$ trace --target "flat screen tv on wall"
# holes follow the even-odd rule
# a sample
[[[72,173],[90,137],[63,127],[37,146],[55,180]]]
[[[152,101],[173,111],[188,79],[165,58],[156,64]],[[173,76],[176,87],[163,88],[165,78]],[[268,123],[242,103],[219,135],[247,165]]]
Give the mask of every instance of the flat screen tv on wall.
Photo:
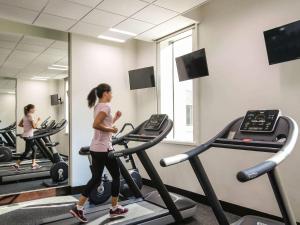
[[[183,81],[191,79],[193,79],[209,75],[206,57],[205,49],[204,48],[193,52],[176,58],[176,62],[179,79],[179,81]]]
[[[129,76],[130,90],[140,89],[152,87],[155,87],[154,68],[152,65],[151,67],[147,67],[129,71]]]
[[[264,36],[265,40],[269,63],[270,65],[284,62],[297,59],[300,59],[300,20],[292,23],[281,26],[264,32]]]

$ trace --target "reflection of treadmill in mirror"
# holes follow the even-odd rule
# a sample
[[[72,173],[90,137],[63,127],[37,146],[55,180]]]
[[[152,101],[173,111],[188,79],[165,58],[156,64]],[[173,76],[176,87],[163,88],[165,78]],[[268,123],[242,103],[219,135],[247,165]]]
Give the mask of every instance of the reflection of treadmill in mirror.
[[[112,222],[114,225],[145,224],[149,225],[168,224],[175,222],[180,224],[183,219],[191,217],[194,215],[197,204],[192,200],[176,194],[168,192],[166,187],[163,183],[147,152],[156,149],[151,147],[153,147],[160,143],[169,133],[173,127],[173,122],[165,115],[152,115],[150,119],[147,120],[131,131],[127,134],[114,140],[114,143],[130,140],[137,143],[132,147],[110,152],[108,157],[117,158],[125,156],[136,155],[150,178],[152,183],[157,190],[144,195],[138,191],[136,192],[134,187],[131,188],[136,198],[128,201],[121,202],[121,204],[129,209],[129,213],[125,217],[116,219]],[[86,216],[90,222],[88,224],[111,224],[111,219],[109,218],[108,211],[110,207],[110,204],[108,204],[86,210]],[[42,220],[44,221],[40,224],[76,224],[79,222],[69,214],[63,214],[63,215]],[[127,184],[134,183],[124,177]]]

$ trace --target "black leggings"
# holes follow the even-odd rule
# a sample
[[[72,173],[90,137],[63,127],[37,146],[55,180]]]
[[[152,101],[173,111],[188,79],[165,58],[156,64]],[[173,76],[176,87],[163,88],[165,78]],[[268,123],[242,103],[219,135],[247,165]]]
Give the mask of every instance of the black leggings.
[[[31,158],[34,159],[36,158],[36,148],[34,146],[34,140],[32,139],[28,139],[24,138],[25,140],[26,145],[25,150],[20,157],[19,160],[23,161],[27,156],[30,152],[31,151],[32,151]]]
[[[108,152],[98,152],[90,151],[92,158],[92,164],[91,169],[92,173],[92,177],[88,182],[82,195],[86,197],[89,197],[89,195],[93,189],[93,188],[97,187],[101,184],[103,171],[105,166],[107,168],[112,178],[111,190],[113,198],[114,197],[118,197],[119,195],[120,183],[120,171],[119,164],[116,158],[109,158],[108,156]]]

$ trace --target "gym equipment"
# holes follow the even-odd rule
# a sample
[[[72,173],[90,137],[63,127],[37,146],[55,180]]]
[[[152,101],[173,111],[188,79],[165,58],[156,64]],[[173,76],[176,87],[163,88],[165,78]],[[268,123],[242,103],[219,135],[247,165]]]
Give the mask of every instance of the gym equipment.
[[[257,178],[263,175],[267,174],[269,179],[280,210],[283,218],[284,223],[256,216],[246,216],[232,224],[237,225],[296,225],[296,221],[288,200],[287,194],[286,194],[279,176],[279,172],[277,166],[289,156],[294,149],[298,136],[298,126],[294,120],[285,116],[280,116],[280,110],[253,110],[248,112],[245,116],[237,119],[228,124],[221,132],[207,142],[185,153],[162,159],[160,163],[164,167],[184,162],[189,161],[195,173],[198,180],[204,191],[218,221],[222,225],[229,225],[228,221],[201,162],[198,156],[202,153],[213,147],[218,148],[226,148],[240,150],[244,150],[260,152],[275,153],[271,158],[252,167],[241,171],[237,173],[237,179],[241,182],[246,182]]]
[[[16,124],[14,121],[14,123],[10,125],[7,127],[0,129],[1,138],[0,149],[0,162],[4,162],[11,161],[12,159],[12,155],[15,151],[16,147],[16,138],[15,134]]]
[[[0,133],[2,137],[0,140],[1,140],[1,145],[4,146],[12,148],[16,148],[16,138],[15,134],[16,126],[16,122],[15,122],[4,128],[0,129]]]
[[[127,216],[111,221],[108,214],[108,210],[111,204],[103,205],[86,210],[85,214],[91,224],[107,224],[112,223],[115,225],[125,225],[142,224],[147,225],[156,224],[169,224],[175,222],[179,223],[185,218],[192,217],[194,214],[197,206],[195,202],[179,195],[168,192],[146,151],[151,149],[154,146],[160,143],[169,133],[172,130],[173,122],[165,116],[157,113],[127,134],[117,139],[120,141],[124,140],[127,141],[136,142],[135,147],[110,152],[108,157],[115,157],[120,160],[119,157],[123,157],[128,155],[136,154],[151,179],[157,190],[148,194],[147,196],[143,196],[141,192],[129,174],[125,172],[124,178],[134,194],[135,198],[120,203],[129,209]],[[70,214],[64,214],[59,216],[45,219],[40,224],[60,224],[58,225],[74,224],[78,223],[77,219],[72,217]]]
[[[55,186],[67,183],[68,173],[68,166],[64,159],[57,151],[55,147],[60,143],[56,142],[52,142],[50,137],[56,134],[64,129],[67,123],[68,122],[64,119],[58,123],[47,127],[46,128],[37,130],[33,135],[35,136],[28,138],[34,140],[36,147],[46,155],[49,160],[38,162],[42,167],[38,169],[32,170],[30,164],[21,166],[20,171],[13,170],[9,167],[1,167],[0,172],[0,183],[10,182],[15,181],[27,179],[51,177],[53,182],[44,182],[43,185],[47,186]]]
[[[20,155],[20,153],[16,153],[16,136],[20,136],[21,138],[21,135],[15,135],[16,125],[15,121],[14,123],[7,127],[0,130],[0,134],[4,137],[5,141],[2,140],[2,146],[0,146],[0,162],[10,162],[10,161],[18,159]],[[50,117],[50,116],[44,120],[41,124],[38,130],[34,131],[36,132],[40,129],[44,129],[48,126],[53,126],[55,125],[55,121],[54,120],[50,122],[50,125],[48,124]],[[46,156],[42,154],[42,152],[38,150],[36,158],[43,158]],[[28,159],[30,158],[30,154],[27,158]]]
[[[102,178],[102,181],[100,185],[94,188],[89,197],[89,201],[94,204],[97,205],[105,203],[111,196],[111,182],[106,174],[104,174]],[[140,190],[142,187],[142,179],[134,162],[134,160],[132,156],[130,156],[125,158],[126,163],[130,162],[132,168],[128,170],[129,173]],[[121,174],[120,185],[120,193],[122,197],[127,198],[131,197],[135,194],[131,191],[126,181],[123,177],[125,167],[126,166],[122,165],[120,170]],[[130,127],[134,129],[133,125],[130,123],[125,123],[119,132],[111,139],[113,139],[112,144],[115,145],[120,145],[124,147],[124,148],[128,148],[128,141],[126,141],[122,139],[117,139],[122,132],[127,128],[125,127]],[[79,152],[80,155],[87,155],[90,163],[90,169],[92,165],[92,159],[90,155],[90,152],[89,147],[82,147]],[[123,140],[121,141],[116,141],[118,140]],[[123,164],[122,160],[121,163]]]

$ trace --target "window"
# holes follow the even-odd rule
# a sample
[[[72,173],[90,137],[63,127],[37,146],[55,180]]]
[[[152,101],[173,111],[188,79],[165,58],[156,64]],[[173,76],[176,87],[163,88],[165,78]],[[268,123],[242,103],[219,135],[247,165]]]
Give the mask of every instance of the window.
[[[66,78],[65,83],[65,106],[64,104],[65,108],[65,118],[67,121],[67,125],[65,131],[68,135],[69,131],[69,82]]]
[[[160,66],[159,70],[160,78],[160,113],[166,113],[173,120],[174,124],[173,130],[167,138],[169,140],[184,142],[194,142],[193,127],[193,81],[191,80],[179,82],[175,58],[188,53],[192,52],[192,31],[190,30],[159,43],[159,50]]]
[[[192,115],[192,105],[186,105],[186,126],[192,126],[193,123],[192,118],[193,120]]]

